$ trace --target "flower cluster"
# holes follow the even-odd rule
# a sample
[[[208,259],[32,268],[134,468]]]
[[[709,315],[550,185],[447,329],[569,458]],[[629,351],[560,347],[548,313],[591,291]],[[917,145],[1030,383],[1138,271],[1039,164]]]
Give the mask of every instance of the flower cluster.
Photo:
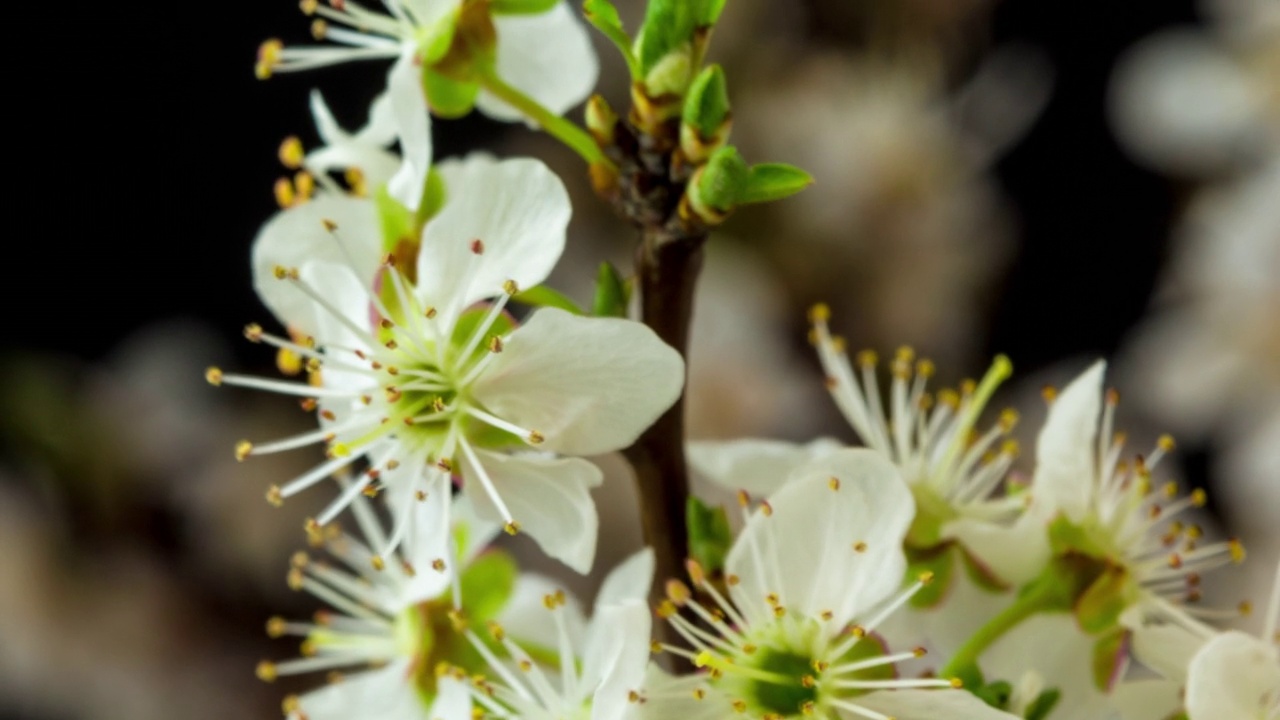
[[[322,146],[308,150],[298,137],[284,140],[278,158],[290,174],[274,187],[280,210],[260,230],[251,257],[255,287],[281,329],[249,324],[244,337],[274,350],[282,379],[208,369],[209,383],[293,396],[316,421],[296,435],[238,443],[237,459],[319,447],[324,457],[310,470],[265,489],[273,505],[330,482],[324,507],[304,528],[314,551],[294,555],[287,582],[328,606],[308,621],[269,619],[268,635],[301,637],[299,658],[260,663],[259,678],[325,672],[330,682],[282,703],[289,718],[608,720],[691,718],[934,720],[1280,717],[1280,665],[1275,644],[1280,578],[1259,639],[1210,625],[1233,611],[1200,606],[1202,576],[1245,559],[1238,540],[1207,541],[1192,516],[1206,494],[1154,479],[1174,441],[1162,436],[1149,453],[1129,456],[1115,418],[1119,395],[1104,388],[1105,363],[1096,363],[1060,391],[1050,388],[1029,477],[1016,473],[1018,412],[988,408],[1014,370],[998,355],[982,379],[936,390],[934,364],[903,347],[890,359],[885,390],[874,351],[849,355],[825,304],[811,309],[811,336],[829,393],[862,446],[825,438],[803,445],[756,439],[684,445],[678,413],[686,366],[678,346],[690,310],[665,303],[663,282],[689,296],[701,239],[738,205],[777,199],[807,185],[808,176],[786,165],[747,166],[730,145],[726,78],[718,66],[698,69],[723,0],[654,0],[634,42],[607,0],[587,0],[587,19],[619,46],[633,76],[633,113],[623,120],[598,98],[589,102],[587,131],[560,116],[590,93],[598,68],[583,26],[564,0],[385,0],[377,11],[348,0],[303,1],[319,46],[261,45],[256,70],[259,78],[360,59],[392,60],[385,87],[358,132],[341,128],[318,90],[310,105]],[[595,190],[646,229],[636,280],[604,266],[591,313],[545,284],[564,250],[572,211],[566,186],[542,161],[477,154],[435,162],[431,116],[458,117],[474,109],[501,120],[524,120],[563,141],[586,160]],[[604,577],[590,617],[556,580],[520,571],[501,537],[528,535],[545,554],[583,575],[593,571],[600,522],[591,492],[604,478],[592,457],[626,449],[644,488],[663,490],[648,542]],[[736,494],[740,519],[692,497],[682,517],[684,450],[697,473]],[[645,263],[668,257],[694,261],[672,277]],[[627,318],[634,284],[644,292],[644,323]],[[654,449],[653,433],[674,427],[675,443]],[[1163,677],[1140,680],[1128,670],[1136,660]]]

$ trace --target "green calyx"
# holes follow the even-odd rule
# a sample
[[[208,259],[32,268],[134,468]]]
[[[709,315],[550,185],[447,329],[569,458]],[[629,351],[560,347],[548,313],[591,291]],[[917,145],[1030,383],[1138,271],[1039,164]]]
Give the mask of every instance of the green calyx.
[[[714,226],[723,222],[735,207],[749,175],[749,168],[736,149],[730,145],[717,150],[695,174],[687,189],[686,197],[693,213],[706,224]]]

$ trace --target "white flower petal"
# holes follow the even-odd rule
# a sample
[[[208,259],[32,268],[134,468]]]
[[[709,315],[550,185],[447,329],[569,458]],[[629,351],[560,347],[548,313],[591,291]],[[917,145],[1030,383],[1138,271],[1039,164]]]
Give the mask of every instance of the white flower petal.
[[[463,529],[462,536],[462,545],[456,549],[461,562],[464,566],[489,547],[502,532],[502,524],[493,520],[481,518],[477,512],[471,499],[466,494],[459,494],[453,498],[452,519],[454,527]]]
[[[414,24],[418,27],[429,29],[455,11],[462,4],[463,0],[397,0],[411,13]]]
[[[589,489],[602,483],[602,473],[594,464],[579,458],[553,458],[531,455],[516,456],[479,450],[477,454],[496,491],[522,529],[549,555],[582,574],[588,573],[594,560],[598,519]],[[465,490],[482,518],[496,519],[501,515],[479,482],[476,469],[468,463],[464,466]]]
[[[1037,442],[1037,463],[1032,487],[1033,507],[1039,508],[1043,517],[1061,511],[1074,521],[1079,521],[1089,509],[1094,490],[1096,442],[1100,418],[1105,362],[1098,361],[1060,392],[1051,406]]]
[[[355,139],[364,144],[381,147],[388,147],[397,140],[399,132],[390,92],[384,92],[375,99],[370,108],[367,124],[355,134]]]
[[[566,454],[593,455],[625,448],[677,400],[684,380],[684,364],[678,353],[661,341],[647,326],[625,319],[580,317],[556,308],[543,308],[509,336],[504,349],[471,389],[474,397],[492,413],[544,436],[546,449]]]
[[[461,161],[444,161],[436,167],[445,182],[447,199],[443,208],[425,227],[417,268],[418,286],[424,305],[438,308],[443,326],[450,328],[462,310],[475,302],[501,294],[507,279],[526,289],[544,281],[563,252],[571,209],[569,196],[561,180],[540,161],[529,158],[497,161],[486,155],[474,154]],[[481,240],[483,253],[473,253],[473,240]]]
[[[310,261],[325,261],[337,264],[353,263],[362,280],[372,283],[378,269],[381,240],[377,215],[372,203],[362,199],[329,195],[321,195],[308,202],[279,212],[263,226],[254,242],[252,256],[254,286],[263,302],[283,324],[314,335],[316,317],[314,301],[287,282],[277,279],[274,274],[275,267],[297,268]],[[336,224],[338,229],[331,234],[325,226],[326,219]]]
[[[942,537],[956,539],[1000,579],[1014,585],[1020,585],[1031,580],[1041,572],[1051,553],[1046,526],[1042,518],[1030,513],[1024,513],[1013,525],[1008,527],[975,518],[964,517],[946,524],[942,530]]]
[[[599,71],[598,62],[586,28],[564,1],[544,14],[495,15],[494,23],[498,38],[497,55],[497,74],[503,81],[526,94],[558,116],[585,100],[595,86]],[[499,120],[516,121],[524,118],[522,113],[483,90],[477,100],[477,107],[487,115]]]
[[[342,682],[327,685],[299,697],[301,713],[310,720],[433,720],[411,681],[411,659],[406,658],[395,660],[383,667],[351,675]]]
[[[333,346],[345,348],[365,348],[369,343],[353,328],[366,328],[371,325],[372,311],[369,295],[354,274],[345,266],[315,260],[302,266],[299,271],[300,280],[323,295],[329,309],[312,301],[309,310],[312,319],[303,328],[308,327],[320,346]],[[327,365],[321,373],[325,387],[351,389],[368,388],[370,381],[368,375]],[[346,322],[335,316],[329,308],[340,313]]]
[[[839,441],[829,438],[820,438],[803,445],[778,440],[749,438],[724,442],[702,441],[690,442],[687,449],[690,467],[695,471],[714,483],[735,490],[743,490],[757,497],[766,497],[780,488],[787,477],[794,469],[843,447]]]
[[[1112,693],[1110,704],[1123,720],[1166,720],[1177,715],[1182,706],[1180,685],[1166,680],[1156,679],[1121,682]],[[1081,720],[1092,720],[1094,716],[1077,716]],[[1062,720],[1075,720],[1069,716]]]
[[[986,678],[990,680],[1004,679],[1015,683],[1027,670],[1033,670],[1043,677],[1046,688],[1057,688],[1062,694],[1060,707],[1093,706],[1103,697],[1094,684],[1091,669],[1095,639],[1081,631],[1073,615],[1069,613],[1040,613],[1029,618],[995,641],[982,656],[980,664]]]
[[[652,548],[645,548],[635,553],[612,570],[600,587],[596,600],[596,606],[621,604],[631,601],[645,602],[653,581],[655,562],[654,554]]]
[[[549,578],[529,572],[522,572],[517,576],[514,593],[497,618],[500,625],[523,647],[536,647],[553,650],[559,647],[559,636],[556,624],[550,616],[544,602],[545,597],[563,589],[563,585]],[[577,652],[584,647],[587,624],[583,610],[577,598],[571,594],[566,594],[566,605],[555,612],[564,612],[570,644]]]
[[[910,689],[876,691],[855,699],[855,703],[900,720],[1018,720],[1017,716],[991,707],[967,691],[946,689],[934,690]]]
[[[1272,703],[1280,694],[1280,659],[1277,655],[1277,648],[1251,636],[1230,630],[1211,640],[1191,661],[1186,689],[1186,707],[1190,720],[1218,720],[1226,718],[1265,718],[1264,698],[1270,697]]]
[[[341,144],[350,141],[350,136],[337,122],[323,97],[322,93],[317,89],[313,89],[309,97],[309,105],[318,134],[325,145]]]
[[[841,627],[882,601],[899,588],[907,565],[901,544],[915,512],[914,501],[896,467],[875,451],[845,448],[794,471],[782,489],[769,499],[773,514],[755,512],[727,555],[726,570],[741,580],[732,590],[736,605],[752,609],[754,617],[769,617],[764,597],[775,592],[785,607],[814,617],[825,611],[833,612],[832,627]],[[832,490],[832,478],[838,479],[838,490]],[[861,553],[853,548],[863,542]]]
[[[592,697],[591,720],[623,720],[634,706],[628,695],[642,688],[651,651],[651,614],[645,602],[635,601],[622,605],[598,606],[589,627],[586,652],[583,660],[585,685],[596,687]]]
[[[411,42],[404,49],[388,75],[388,91],[400,143],[403,161],[399,171],[387,182],[390,195],[410,210],[418,210],[431,166],[433,152],[431,136],[430,117],[422,82],[422,69],[416,57],[416,47]]]
[[[431,720],[472,720],[472,705],[471,694],[466,685],[460,681],[448,676],[441,678],[437,686],[438,692],[430,707],[430,714]]]
[[[414,483],[412,477],[395,477],[390,474],[404,471],[408,464],[403,464],[394,471],[383,471],[389,489],[385,496],[394,516],[399,516],[405,503],[411,503],[411,516],[402,548],[406,559],[417,571],[409,581],[404,595],[416,602],[437,598],[450,587],[451,578],[459,569],[449,550],[449,539],[453,523],[451,518],[453,505],[449,483],[438,473],[434,473],[430,485],[425,487],[427,496],[421,501],[414,496],[400,491],[401,487],[424,487],[419,483]],[[446,560],[446,571],[441,573],[430,568],[435,559]],[[408,467],[410,475],[421,472],[418,468]]]
[[[1186,682],[1186,674],[1191,660],[1205,643],[1203,638],[1176,625],[1139,625],[1133,629],[1132,641],[1133,655],[1140,662],[1165,678],[1181,683]],[[1133,624],[1130,618],[1122,617],[1121,622],[1127,625]],[[1142,614],[1137,606],[1129,609],[1139,616]]]

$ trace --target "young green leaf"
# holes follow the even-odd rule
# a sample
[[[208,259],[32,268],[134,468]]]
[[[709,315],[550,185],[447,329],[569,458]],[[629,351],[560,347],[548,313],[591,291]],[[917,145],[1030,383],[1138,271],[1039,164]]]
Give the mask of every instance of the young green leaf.
[[[765,163],[752,166],[745,191],[739,199],[739,204],[770,202],[788,197],[801,191],[813,182],[813,178],[806,172],[796,167],[780,163]]]
[[[730,106],[725,75],[721,65],[711,65],[704,69],[692,83],[686,96],[683,112],[683,122],[693,128],[703,140],[710,140],[720,134],[721,127],[729,120]]]
[[[632,40],[623,27],[617,10],[610,0],[584,0],[583,9],[586,20],[600,31],[618,48],[627,64],[632,80],[639,80],[641,76],[638,61],[632,49]]]
[[[511,297],[513,301],[535,307],[555,307],[577,315],[583,315],[584,311],[574,301],[563,294],[545,285],[539,285],[521,291]]]
[[[509,14],[507,15],[538,14],[548,12],[558,4],[559,0],[489,0],[488,8],[493,15]]]
[[[706,222],[717,223],[723,220],[723,215],[729,212],[738,204],[748,185],[750,170],[736,149],[731,146],[726,146],[717,150],[695,175],[687,191],[694,209]]]
[[[616,268],[610,262],[605,262],[600,265],[597,277],[596,288],[593,306],[593,315],[604,317],[626,317],[630,296],[630,290]]]

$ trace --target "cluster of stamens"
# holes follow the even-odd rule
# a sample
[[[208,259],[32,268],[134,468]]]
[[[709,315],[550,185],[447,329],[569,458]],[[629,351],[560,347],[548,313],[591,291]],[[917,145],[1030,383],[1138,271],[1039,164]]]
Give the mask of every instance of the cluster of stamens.
[[[267,498],[275,505],[363,459],[367,467],[314,521],[323,526],[337,516],[358,494],[377,495],[383,487],[403,494],[405,499],[425,500],[429,492],[446,492],[458,468],[458,454],[467,462],[467,477],[479,483],[503,515],[509,534],[520,528],[494,488],[477,455],[468,430],[486,424],[530,446],[544,442],[543,434],[496,416],[469,395],[469,388],[505,347],[501,334],[491,333],[511,296],[519,289],[509,280],[467,338],[452,338],[453,327],[443,327],[435,307],[422,307],[392,256],[387,255],[378,270],[384,287],[389,288],[400,312],[393,313],[373,284],[360,283],[377,320],[371,329],[334,306],[294,268],[276,267],[274,277],[295,287],[361,343],[357,348],[319,342],[313,337],[287,338],[267,333],[256,323],[245,328],[246,339],[276,348],[288,361],[281,366],[307,370],[308,380],[296,382],[230,374],[211,367],[205,377],[213,385],[232,385],[300,397],[303,409],[318,412],[320,428],[267,443],[238,442],[234,451],[238,459],[324,444],[327,460],[282,486],[269,488]],[[393,551],[405,534],[411,503],[405,502],[385,551]],[[468,241],[474,256],[484,254],[483,241]],[[325,220],[324,227],[337,240],[337,225]],[[329,382],[339,375],[343,382]],[[347,261],[354,274],[355,262]]]
[[[395,58],[398,54],[401,43],[412,38],[417,23],[410,10],[398,0],[389,0],[384,3],[392,15],[374,12],[350,0],[302,0],[300,7],[304,14],[313,18],[310,29],[312,37],[318,41],[329,40],[340,45],[288,47],[279,39],[270,39],[260,44],[254,74],[260,79],[268,79],[277,72],[300,71],[363,59]]]
[[[999,384],[1010,376],[1012,368],[1007,358],[999,355],[981,382],[966,380],[958,391],[947,389],[932,393],[926,388],[936,369],[932,361],[917,358],[912,348],[900,348],[889,365],[892,378],[886,403],[881,394],[877,373],[878,357],[872,350],[861,351],[851,363],[843,338],[829,333],[830,309],[819,303],[808,312],[812,327],[811,339],[826,374],[826,386],[842,413],[866,446],[882,453],[900,467],[907,482],[917,489],[928,489],[961,513],[991,520],[1006,518],[1022,508],[1025,500],[1015,497],[991,497],[1000,487],[1018,453],[1018,444],[1009,437],[1019,418],[1013,409],[1005,409],[991,428],[980,434],[976,428],[978,419]]]

